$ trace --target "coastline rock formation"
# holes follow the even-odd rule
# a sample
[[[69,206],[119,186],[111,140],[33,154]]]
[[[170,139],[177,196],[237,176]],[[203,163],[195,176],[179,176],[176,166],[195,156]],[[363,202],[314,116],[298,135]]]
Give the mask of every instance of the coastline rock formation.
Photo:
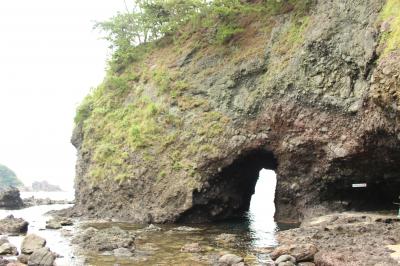
[[[276,205],[276,219],[298,221],[308,216],[335,210],[393,209],[400,183],[399,72],[399,14],[390,12],[398,9],[398,2],[391,0],[341,0],[336,1],[303,1],[310,3],[305,10],[298,7],[298,1],[282,1],[284,9],[270,16],[244,16],[240,23],[244,29],[223,45],[211,44],[203,34],[197,32],[181,37],[178,43],[162,38],[158,47],[146,52],[142,59],[114,72],[85,101],[79,111],[72,140],[78,151],[76,178],[76,204],[72,211],[73,216],[104,217],[137,222],[190,222],[211,221],[240,216],[248,209],[259,172],[263,167],[277,172]],[[352,188],[354,183],[366,183],[366,188]]]
[[[50,184],[49,182],[45,181],[35,181],[34,183],[33,181],[31,188],[32,186],[31,191],[38,192],[38,191],[53,192],[62,191],[60,187],[56,185]]]
[[[13,187],[0,187],[0,208],[11,209],[16,209],[20,208],[24,206],[24,204],[20,196],[20,193],[18,189]]]

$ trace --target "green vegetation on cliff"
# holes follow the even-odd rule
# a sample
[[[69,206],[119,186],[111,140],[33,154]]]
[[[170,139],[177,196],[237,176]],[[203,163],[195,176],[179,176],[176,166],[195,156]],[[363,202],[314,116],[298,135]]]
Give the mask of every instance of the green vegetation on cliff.
[[[386,54],[400,48],[400,1],[396,0],[387,0],[387,1],[381,13],[381,19],[384,24],[382,25],[384,32],[380,42],[384,45],[384,54]]]
[[[2,187],[7,186],[11,186],[18,187],[23,185],[23,183],[19,180],[14,172],[7,167],[3,165],[0,164],[0,186]]]
[[[215,109],[204,95],[197,94],[193,76],[180,68],[194,57],[198,59],[204,55],[217,54],[230,54],[233,63],[240,63],[245,57],[264,54],[264,41],[271,31],[271,17],[277,14],[292,12],[292,20],[285,36],[281,36],[282,45],[294,47],[302,40],[304,32],[309,23],[307,12],[312,1],[299,1],[295,0],[279,1],[274,0],[258,1],[222,0],[208,1],[193,0],[189,1],[175,0],[136,1],[138,8],[127,14],[119,14],[109,21],[98,23],[97,26],[106,32],[106,39],[110,40],[113,51],[108,72],[104,82],[90,93],[78,108],[75,120],[77,127],[81,128],[84,136],[80,151],[90,162],[86,177],[89,180],[113,179],[117,181],[140,178],[145,171],[153,171],[154,181],[157,182],[167,175],[184,176],[192,186],[195,179],[198,159],[207,156],[211,158],[224,149],[223,143],[219,143],[214,140],[224,134],[232,120],[225,114]],[[218,72],[219,65],[206,68],[200,76],[209,76],[212,71]]]

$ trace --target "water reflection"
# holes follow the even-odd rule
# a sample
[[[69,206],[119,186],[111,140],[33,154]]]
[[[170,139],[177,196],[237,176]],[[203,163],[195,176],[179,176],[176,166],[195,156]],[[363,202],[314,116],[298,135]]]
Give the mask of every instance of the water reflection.
[[[262,247],[273,246],[277,244],[275,237],[275,234],[278,229],[277,225],[274,219],[275,207],[274,201],[276,182],[276,175],[274,171],[270,170],[262,169],[257,183],[255,188],[255,192],[252,197],[250,207],[247,215],[249,222],[249,229],[252,240],[252,245],[255,247]]]

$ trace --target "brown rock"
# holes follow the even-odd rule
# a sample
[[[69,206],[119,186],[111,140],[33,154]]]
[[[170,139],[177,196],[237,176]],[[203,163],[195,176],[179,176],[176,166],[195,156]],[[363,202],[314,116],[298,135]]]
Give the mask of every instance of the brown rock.
[[[46,244],[46,240],[43,238],[34,234],[28,234],[23,240],[21,247],[21,253],[30,255],[31,254],[35,251],[45,246]]]
[[[280,256],[282,255],[289,254],[296,258],[297,263],[298,262],[307,261],[311,261],[314,259],[314,255],[318,252],[318,250],[316,246],[312,244],[300,244],[296,245],[282,245],[278,247],[270,254],[271,258],[275,260],[276,259]]]

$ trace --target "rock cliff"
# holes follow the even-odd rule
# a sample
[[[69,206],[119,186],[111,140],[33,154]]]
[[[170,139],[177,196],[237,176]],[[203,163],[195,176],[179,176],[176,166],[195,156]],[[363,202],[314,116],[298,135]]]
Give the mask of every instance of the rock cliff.
[[[102,85],[84,100],[72,140],[78,151],[75,187],[77,201],[72,213],[92,217],[105,217],[138,222],[187,222],[210,221],[240,216],[248,209],[259,171],[263,168],[273,169],[277,172],[276,205],[276,218],[283,220],[299,220],[308,215],[342,209],[384,209],[393,208],[392,202],[398,197],[400,184],[399,77],[399,42],[400,30],[399,3],[394,0],[341,0],[337,1],[309,1],[310,5],[300,10],[295,4],[271,16],[244,16],[240,22],[244,30],[234,36],[227,44],[211,44],[203,33],[196,32],[180,37],[176,42],[164,37],[138,61],[121,70],[111,72]],[[352,187],[352,183],[367,183],[367,188],[358,190]]]

